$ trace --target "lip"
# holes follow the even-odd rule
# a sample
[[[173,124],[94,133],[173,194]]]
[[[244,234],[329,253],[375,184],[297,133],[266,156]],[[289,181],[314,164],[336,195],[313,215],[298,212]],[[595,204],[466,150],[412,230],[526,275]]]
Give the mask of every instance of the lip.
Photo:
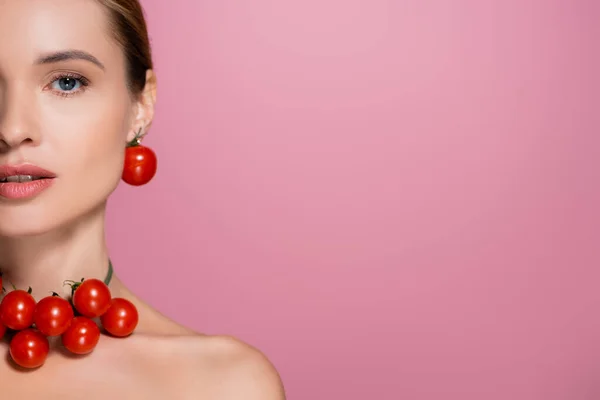
[[[55,178],[56,176],[54,173],[32,164],[22,164],[20,165],[0,165],[0,178],[5,178],[9,176],[20,175],[29,175],[38,177],[49,178]]]
[[[0,166],[0,179],[16,175],[29,175],[46,179],[39,179],[21,183],[15,182],[0,182],[0,197],[15,200],[24,200],[32,198],[36,196],[51,186],[54,182],[56,175],[52,172],[31,164],[22,164],[20,165],[4,165]]]

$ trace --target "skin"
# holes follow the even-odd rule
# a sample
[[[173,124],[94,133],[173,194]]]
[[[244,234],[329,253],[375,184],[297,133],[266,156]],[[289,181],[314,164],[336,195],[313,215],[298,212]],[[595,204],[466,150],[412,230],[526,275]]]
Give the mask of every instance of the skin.
[[[148,71],[144,92],[135,96],[127,90],[124,52],[109,34],[108,18],[101,6],[93,0],[0,0],[0,37],[13,39],[0,41],[0,165],[31,163],[52,171],[57,176],[52,187],[32,199],[16,201],[0,197],[0,265],[5,279],[20,288],[33,287],[37,301],[53,290],[67,296],[69,290],[61,285],[64,280],[85,277],[103,278],[107,270],[108,253],[104,236],[105,203],[120,181],[126,143],[133,139],[139,128],[145,134],[151,125],[156,97],[156,81],[152,71]],[[281,381],[275,368],[260,351],[232,337],[202,335],[175,323],[138,298],[115,276],[110,286],[113,296],[129,298],[139,309],[140,322],[135,333],[129,338],[119,339],[103,336],[91,356],[75,357],[66,353],[55,339],[51,341],[51,351],[44,367],[34,371],[21,371],[6,358],[0,365],[3,396],[24,399],[52,398],[81,399],[81,392],[88,399],[122,398],[141,399],[242,399],[280,400],[285,398]],[[40,57],[64,50],[83,50],[102,62],[102,68],[87,59],[38,64]],[[83,91],[78,80],[72,90],[64,89],[57,77],[64,72],[86,78],[90,83]],[[0,347],[8,356],[8,342],[2,341]]]

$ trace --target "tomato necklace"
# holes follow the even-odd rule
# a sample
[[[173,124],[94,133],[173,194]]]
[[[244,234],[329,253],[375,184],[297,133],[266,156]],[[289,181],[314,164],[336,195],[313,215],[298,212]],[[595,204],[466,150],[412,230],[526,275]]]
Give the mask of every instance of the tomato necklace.
[[[114,337],[127,337],[134,331],[138,323],[138,312],[134,304],[123,298],[113,298],[108,287],[113,275],[113,266],[109,259],[109,269],[104,281],[97,279],[82,279],[78,282],[65,280],[65,285],[71,286],[71,296],[68,300],[55,293],[36,302],[29,287],[27,291],[18,289],[13,286],[13,290],[5,294],[0,303],[0,340],[6,335],[10,338],[9,351],[11,358],[18,366],[29,369],[41,367],[45,362],[50,350],[48,337],[61,337],[62,344],[69,352],[79,355],[90,354],[99,342],[102,327],[105,332]],[[0,287],[5,291],[0,273]]]

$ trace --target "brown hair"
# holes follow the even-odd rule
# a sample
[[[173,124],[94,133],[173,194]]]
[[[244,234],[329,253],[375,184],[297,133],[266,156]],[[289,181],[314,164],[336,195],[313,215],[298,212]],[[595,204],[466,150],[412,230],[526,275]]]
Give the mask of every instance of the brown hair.
[[[146,81],[146,71],[153,68],[151,51],[146,23],[143,10],[138,0],[97,0],[101,4],[106,7],[109,13],[110,25],[113,36],[122,48],[126,58],[126,64],[127,82],[131,93],[135,95],[140,93],[144,89]]]

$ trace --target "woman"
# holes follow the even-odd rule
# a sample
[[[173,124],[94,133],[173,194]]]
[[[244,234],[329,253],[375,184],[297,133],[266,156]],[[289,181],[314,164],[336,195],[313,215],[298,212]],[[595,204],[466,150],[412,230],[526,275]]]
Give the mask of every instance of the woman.
[[[138,0],[4,0],[0,4],[0,176],[0,263],[6,288],[10,291],[9,282],[19,288],[32,287],[34,299],[39,300],[53,291],[66,297],[70,293],[63,281],[90,278],[104,279],[110,270],[104,235],[104,222],[107,199],[122,178],[126,145],[149,130],[153,118],[156,86],[145,23]],[[103,336],[91,355],[75,358],[62,348],[59,340],[51,339],[51,350],[43,366],[25,373],[10,361],[8,340],[3,342],[3,350],[7,352],[6,362],[0,365],[3,397],[25,399],[51,398],[72,399],[114,398],[119,399],[187,398],[202,399],[284,399],[282,386],[276,371],[260,352],[232,338],[199,335],[171,321],[134,296],[117,278],[113,276],[109,285],[113,297],[123,297],[134,303],[139,313],[139,323],[134,334],[124,340]],[[37,175],[43,178],[39,184],[27,183]]]

